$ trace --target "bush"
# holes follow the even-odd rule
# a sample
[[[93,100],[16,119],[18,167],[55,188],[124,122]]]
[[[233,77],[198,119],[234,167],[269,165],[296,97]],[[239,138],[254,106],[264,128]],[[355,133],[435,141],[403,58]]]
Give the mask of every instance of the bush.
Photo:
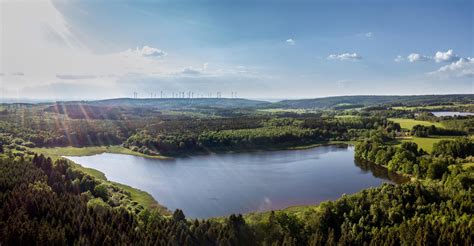
[[[107,186],[104,184],[100,184],[96,186],[95,185],[94,191],[94,193],[93,191],[95,197],[98,197],[103,199],[103,201],[107,201],[109,197],[108,192]]]

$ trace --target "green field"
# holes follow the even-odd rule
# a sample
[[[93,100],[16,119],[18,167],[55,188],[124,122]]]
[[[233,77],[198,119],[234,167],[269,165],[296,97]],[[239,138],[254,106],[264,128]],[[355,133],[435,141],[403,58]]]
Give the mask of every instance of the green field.
[[[444,128],[444,127],[441,123],[437,122],[433,122],[417,120],[412,119],[398,118],[390,118],[388,119],[394,122],[400,124],[401,128],[410,130],[416,125],[430,126],[433,125],[439,128]]]
[[[401,142],[414,142],[421,148],[429,153],[431,153],[431,152],[433,148],[433,144],[438,142],[442,140],[452,140],[456,138],[457,137],[451,136],[434,136],[430,137],[413,137],[410,139],[402,139]]]

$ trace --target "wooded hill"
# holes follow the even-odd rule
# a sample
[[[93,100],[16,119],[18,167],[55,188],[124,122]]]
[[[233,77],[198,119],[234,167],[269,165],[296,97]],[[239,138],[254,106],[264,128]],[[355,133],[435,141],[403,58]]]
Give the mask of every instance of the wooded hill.
[[[269,102],[263,101],[245,99],[213,98],[150,98],[146,99],[142,98],[137,99],[129,98],[117,98],[115,99],[111,99],[92,101],[70,102],[62,102],[60,103],[72,104],[76,104],[80,103],[86,105],[108,107],[151,107],[164,110],[169,110],[184,109],[204,107],[225,108],[235,108],[258,107],[271,104]]]
[[[358,107],[380,106],[385,105],[390,106],[437,105],[457,103],[461,103],[470,104],[474,103],[474,94],[458,94],[456,95],[434,95],[400,96],[379,96],[373,95],[365,96],[361,95],[357,96],[342,96],[318,98],[312,99],[290,100],[286,100],[271,104],[267,107],[276,108],[292,108],[296,109],[301,108],[317,108],[321,109],[328,108],[326,109],[347,105],[354,105]]]

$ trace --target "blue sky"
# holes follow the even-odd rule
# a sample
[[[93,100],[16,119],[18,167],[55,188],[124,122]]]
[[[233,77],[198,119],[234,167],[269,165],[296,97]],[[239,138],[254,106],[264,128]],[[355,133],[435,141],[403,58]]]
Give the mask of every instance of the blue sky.
[[[7,94],[32,97],[47,97],[96,98],[130,96],[134,90],[144,97],[162,91],[169,94],[175,91],[194,91],[197,95],[220,91],[228,97],[231,91],[237,91],[241,97],[258,98],[307,98],[338,95],[363,94],[414,94],[473,93],[474,67],[473,27],[474,19],[473,1],[344,1],[123,1],[54,1],[42,11],[58,18],[26,15],[25,24],[44,21],[48,31],[36,40],[44,40],[51,49],[44,59],[55,60],[65,68],[58,68],[53,61],[42,70],[51,72],[50,76],[33,70],[29,73],[26,65],[14,66],[22,56],[34,67],[41,61],[28,59],[31,52],[2,55],[2,82]],[[16,30],[14,21],[7,18],[3,21],[3,30],[12,30],[12,35],[21,34],[22,29]],[[2,43],[3,50],[11,50],[23,36]],[[39,3],[27,2],[15,8],[18,15],[29,13],[21,10]],[[14,3],[2,3],[4,9],[11,9]],[[25,74],[19,77],[12,74],[20,72]]]

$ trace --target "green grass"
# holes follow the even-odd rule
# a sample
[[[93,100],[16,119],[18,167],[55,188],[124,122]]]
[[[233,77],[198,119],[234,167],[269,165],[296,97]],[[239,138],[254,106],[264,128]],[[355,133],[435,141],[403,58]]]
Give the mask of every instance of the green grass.
[[[158,210],[160,214],[165,215],[169,215],[170,211],[165,207],[159,204],[150,194],[146,192],[132,187],[127,185],[110,181],[107,181],[113,184],[130,193],[130,196],[131,200],[135,201],[141,205],[146,208],[154,209]]]
[[[388,119],[394,122],[400,124],[401,128],[410,130],[416,125],[430,126],[433,125],[436,127],[440,128],[444,128],[443,124],[438,122],[433,122],[417,120],[412,119],[398,118],[390,118]]]
[[[433,136],[429,137],[415,137],[403,139],[401,139],[400,145],[402,141],[403,142],[414,142],[419,146],[417,147],[421,148],[429,153],[431,153],[431,152],[433,148],[433,144],[438,142],[442,140],[452,140],[456,138],[455,136]]]
[[[98,179],[102,180],[107,181],[107,179],[104,173],[98,170],[91,168],[83,167],[83,166],[72,161],[68,159],[72,165],[76,168],[89,175],[97,179]]]
[[[66,147],[44,148],[31,148],[32,151],[43,154],[48,156],[57,158],[63,156],[87,156],[99,154],[103,153],[107,153],[124,154],[157,159],[169,159],[169,157],[157,155],[148,155],[133,151],[129,149],[119,146],[94,146],[92,147],[83,147],[79,148],[75,147]]]

